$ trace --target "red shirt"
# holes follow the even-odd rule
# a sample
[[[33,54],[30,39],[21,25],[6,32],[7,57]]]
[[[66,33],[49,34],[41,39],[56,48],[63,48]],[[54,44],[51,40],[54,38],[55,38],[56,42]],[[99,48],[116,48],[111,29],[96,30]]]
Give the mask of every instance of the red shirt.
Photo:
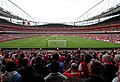
[[[80,72],[74,73],[76,74],[70,73],[65,72],[64,75],[69,78],[74,77],[81,78]]]
[[[86,77],[87,76],[89,75],[88,67],[86,62],[81,62],[82,70],[82,71]]]

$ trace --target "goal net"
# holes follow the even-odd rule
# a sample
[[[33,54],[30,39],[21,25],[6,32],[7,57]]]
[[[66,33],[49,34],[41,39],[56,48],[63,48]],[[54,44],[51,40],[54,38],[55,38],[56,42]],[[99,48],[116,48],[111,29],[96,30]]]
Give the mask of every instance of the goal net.
[[[66,47],[66,42],[68,41],[64,40],[48,40],[48,47]]]

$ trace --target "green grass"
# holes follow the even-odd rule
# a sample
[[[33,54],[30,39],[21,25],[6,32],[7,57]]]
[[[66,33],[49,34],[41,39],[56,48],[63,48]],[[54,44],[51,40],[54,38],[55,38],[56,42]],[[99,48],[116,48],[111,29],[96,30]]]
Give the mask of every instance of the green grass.
[[[99,41],[86,39],[85,38],[73,37],[67,36],[69,37],[65,36],[39,36],[37,37],[27,38],[23,39],[11,40],[13,41],[0,42],[0,47],[2,48],[58,48],[56,47],[63,48],[120,48],[120,44],[108,42]],[[66,47],[62,46],[64,47],[60,46],[63,44],[53,44],[53,46],[50,46],[48,47],[48,40],[66,40],[67,42],[67,43]]]

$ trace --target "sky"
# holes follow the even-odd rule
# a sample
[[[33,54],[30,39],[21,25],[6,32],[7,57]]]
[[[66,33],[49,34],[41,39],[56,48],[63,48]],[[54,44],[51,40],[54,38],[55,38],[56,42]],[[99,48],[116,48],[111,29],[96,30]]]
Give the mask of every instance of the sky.
[[[44,22],[56,23],[67,22],[75,22],[81,20],[81,17],[79,17],[89,9],[91,8],[99,2],[102,0],[10,0],[13,2],[18,6],[28,13],[29,15],[33,17],[35,21]],[[107,8],[114,5],[115,4],[120,2],[119,0],[104,0],[104,2],[100,3],[103,5],[99,6],[99,11],[97,7],[96,6],[97,10],[95,8],[90,12],[85,16],[91,17],[89,15],[89,14],[93,15],[99,13],[104,10],[107,10],[104,8]],[[11,8],[12,9],[8,8],[12,11],[16,10],[18,15],[20,15],[21,11],[19,14],[19,11],[14,8],[11,7]],[[3,6],[5,3],[5,1],[3,0],[0,1],[3,2]],[[26,18],[26,16],[22,14],[21,15],[23,15],[21,16]],[[7,5],[9,5],[8,3]],[[32,20],[31,18],[30,20]]]

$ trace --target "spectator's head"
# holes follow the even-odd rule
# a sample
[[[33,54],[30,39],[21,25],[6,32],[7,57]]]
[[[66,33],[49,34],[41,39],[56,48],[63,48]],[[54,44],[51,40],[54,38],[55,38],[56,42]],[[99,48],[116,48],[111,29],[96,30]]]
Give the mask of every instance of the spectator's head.
[[[111,56],[106,54],[107,55],[103,55],[102,57],[102,61],[103,63],[107,62],[111,62]]]
[[[99,60],[103,60],[102,59],[103,54],[101,53],[99,53],[97,57],[98,57]]]
[[[81,53],[80,55],[80,59],[84,59],[85,56],[84,53]]]
[[[87,63],[89,63],[91,61],[92,57],[91,55],[85,55],[85,57],[84,61]]]
[[[11,61],[12,62],[8,62],[5,67],[5,70],[8,72],[16,71],[17,68],[15,63]]]
[[[75,56],[72,56],[72,60],[76,60]]]
[[[25,54],[23,53],[20,54],[20,59],[24,58],[25,56]]]
[[[120,54],[116,54],[114,58],[115,63],[120,63]]]
[[[50,69],[52,73],[59,72],[59,67],[60,69],[59,62],[57,61],[52,61],[51,64]]]
[[[55,60],[59,60],[59,55],[60,54],[56,53],[52,55],[53,59]]]
[[[76,63],[72,63],[70,67],[72,72],[77,72],[78,68],[77,64]]]
[[[91,74],[96,75],[101,75],[104,71],[104,65],[100,62],[96,60],[91,60],[91,61],[88,65],[88,69]]]
[[[21,66],[26,67],[28,64],[28,58],[23,58],[20,62]]]
[[[41,64],[42,59],[41,56],[36,56],[36,60],[35,63],[37,64]]]

